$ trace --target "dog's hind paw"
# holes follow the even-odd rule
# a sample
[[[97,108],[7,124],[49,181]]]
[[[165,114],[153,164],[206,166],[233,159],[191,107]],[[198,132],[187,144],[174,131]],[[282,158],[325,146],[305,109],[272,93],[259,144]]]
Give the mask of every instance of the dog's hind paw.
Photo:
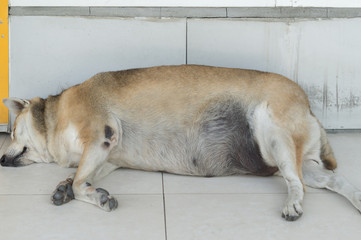
[[[105,210],[107,211],[111,211],[116,209],[118,205],[118,204],[117,200],[113,197],[109,195],[108,191],[105,191],[107,190],[101,188],[97,188],[96,191],[97,193],[101,194],[100,197],[100,207]]]
[[[282,212],[282,217],[286,219],[284,220],[290,221],[294,221],[301,217],[303,213],[303,211],[301,205],[298,203],[292,203],[294,204],[289,204],[285,206]]]
[[[59,183],[53,193],[51,197],[51,200],[53,204],[58,206],[66,203],[73,199],[74,199],[74,194],[72,189],[72,185],[73,181],[71,178],[66,179],[66,180]]]

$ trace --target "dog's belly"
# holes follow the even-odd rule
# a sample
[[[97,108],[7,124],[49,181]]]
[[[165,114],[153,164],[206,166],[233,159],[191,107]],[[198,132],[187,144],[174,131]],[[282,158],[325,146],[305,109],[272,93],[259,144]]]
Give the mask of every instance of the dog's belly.
[[[123,133],[122,146],[115,149],[112,154],[111,158],[113,162],[121,167],[133,168],[151,171],[164,171],[179,174],[187,175],[210,176],[217,176],[247,173],[266,176],[274,174],[278,169],[274,167],[266,165],[262,157],[258,144],[254,137],[251,126],[252,116],[249,110],[244,108],[241,103],[235,101],[232,99],[213,103],[205,109],[200,118],[192,124],[184,126],[173,125],[172,129],[166,124],[158,124],[149,128],[133,125],[123,121],[122,124]]]

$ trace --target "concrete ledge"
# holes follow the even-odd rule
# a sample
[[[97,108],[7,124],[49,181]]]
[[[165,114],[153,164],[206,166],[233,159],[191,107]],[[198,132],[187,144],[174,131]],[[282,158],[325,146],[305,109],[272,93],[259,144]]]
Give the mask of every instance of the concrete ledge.
[[[342,9],[336,8],[329,8],[328,11],[328,17],[331,18],[348,18],[361,17],[361,9],[359,8],[340,8]]]
[[[361,8],[335,8],[285,7],[251,7],[253,8],[244,7],[240,8],[224,7],[215,8],[211,7],[10,7],[9,14],[16,16],[90,16],[113,17],[150,17],[199,18],[352,18],[361,17]]]
[[[201,7],[187,8],[182,7],[178,8],[161,8],[161,16],[164,17],[178,17],[183,18],[181,17],[208,18],[223,18],[227,17],[227,8],[199,8]]]
[[[125,7],[127,8],[121,7],[91,7],[90,10],[90,15],[93,16],[115,17],[161,17],[161,9],[159,8],[155,8],[149,7],[145,8],[137,7]]]
[[[327,18],[328,16],[327,8],[297,8],[287,7],[285,8],[281,8],[281,17],[290,18],[305,18],[303,17],[312,18]]]
[[[9,15],[20,16],[87,16],[90,14],[89,7],[10,7],[9,11]]]
[[[359,134],[361,133],[361,129],[325,129],[326,131],[326,133],[331,134],[349,133],[350,134]]]
[[[227,17],[234,18],[240,18],[238,17],[247,18],[270,18],[277,17],[277,18],[281,17],[281,8],[273,8],[264,7],[260,8],[228,8],[227,11]]]

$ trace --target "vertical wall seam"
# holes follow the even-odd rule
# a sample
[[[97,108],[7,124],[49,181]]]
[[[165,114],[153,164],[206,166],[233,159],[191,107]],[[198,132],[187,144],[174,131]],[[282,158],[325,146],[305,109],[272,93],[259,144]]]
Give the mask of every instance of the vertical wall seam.
[[[328,75],[327,70],[326,68],[324,75],[323,93],[323,108],[322,110],[323,120],[327,128],[328,128],[327,114],[328,102]]]
[[[186,18],[186,33],[185,35],[186,41],[185,45],[186,43],[185,49],[186,47],[185,59],[186,57],[185,62],[187,65],[188,63],[188,18]]]
[[[339,106],[339,89],[338,85],[339,77],[339,71],[337,68],[336,83],[336,102],[337,114],[339,114],[339,109],[340,111]]]

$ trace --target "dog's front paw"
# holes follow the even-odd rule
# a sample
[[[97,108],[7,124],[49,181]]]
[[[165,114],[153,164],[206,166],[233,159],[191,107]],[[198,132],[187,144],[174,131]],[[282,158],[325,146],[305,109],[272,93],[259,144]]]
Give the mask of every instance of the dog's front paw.
[[[118,205],[118,204],[117,200],[113,197],[109,195],[108,191],[105,191],[107,190],[101,188],[97,188],[96,191],[99,195],[100,193],[100,207],[105,210],[107,211],[111,211],[116,209]]]
[[[302,216],[303,212],[303,210],[301,204],[297,202],[292,202],[294,203],[288,203],[284,208],[282,212],[282,217],[286,219],[284,220],[290,221],[294,221],[298,219],[298,218]]]
[[[51,200],[53,204],[58,206],[68,202],[73,199],[74,199],[74,194],[72,188],[73,179],[69,178],[68,179],[59,183],[53,193],[51,197]]]

